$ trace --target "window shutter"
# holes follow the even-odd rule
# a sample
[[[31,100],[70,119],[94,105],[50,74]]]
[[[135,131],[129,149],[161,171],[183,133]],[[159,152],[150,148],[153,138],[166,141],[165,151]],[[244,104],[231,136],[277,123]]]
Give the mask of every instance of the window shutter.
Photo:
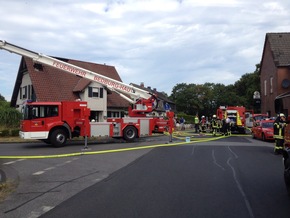
[[[19,92],[19,98],[22,99],[23,99],[22,91],[22,87],[20,87]]]
[[[88,97],[93,97],[93,91],[92,87],[88,87]]]
[[[103,98],[103,88],[100,88],[100,98]]]
[[[24,89],[24,93],[23,98],[26,99],[27,99],[27,86],[25,86]]]
[[[31,99],[31,85],[28,85],[28,94],[27,99]]]

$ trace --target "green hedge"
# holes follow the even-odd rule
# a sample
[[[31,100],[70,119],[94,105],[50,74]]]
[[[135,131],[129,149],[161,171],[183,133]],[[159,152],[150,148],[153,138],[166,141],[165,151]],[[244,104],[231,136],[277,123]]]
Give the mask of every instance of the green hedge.
[[[10,131],[10,135],[13,136],[19,136],[19,129],[13,129]]]
[[[6,137],[15,136],[19,136],[19,129],[2,129],[4,130],[0,130],[0,137]]]
[[[8,128],[19,127],[21,118],[22,118],[22,114],[20,112],[13,108],[8,107],[0,107],[0,127]]]
[[[4,131],[3,129],[0,133],[1,138],[2,137],[6,137],[10,135],[10,131],[6,129]]]

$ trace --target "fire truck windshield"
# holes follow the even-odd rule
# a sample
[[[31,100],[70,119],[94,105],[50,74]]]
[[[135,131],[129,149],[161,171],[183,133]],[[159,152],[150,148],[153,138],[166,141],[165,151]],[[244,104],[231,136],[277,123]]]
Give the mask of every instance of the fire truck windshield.
[[[231,121],[231,123],[236,123],[236,117],[234,116],[228,116]]]
[[[59,115],[58,110],[58,106],[56,105],[25,105],[23,108],[23,119],[26,120],[36,119],[41,118],[50,117],[54,117]]]

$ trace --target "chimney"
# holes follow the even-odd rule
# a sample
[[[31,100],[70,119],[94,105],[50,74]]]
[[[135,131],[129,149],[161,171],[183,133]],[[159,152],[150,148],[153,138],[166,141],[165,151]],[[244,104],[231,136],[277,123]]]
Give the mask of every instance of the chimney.
[[[141,82],[140,85],[143,89],[144,87],[144,82]]]

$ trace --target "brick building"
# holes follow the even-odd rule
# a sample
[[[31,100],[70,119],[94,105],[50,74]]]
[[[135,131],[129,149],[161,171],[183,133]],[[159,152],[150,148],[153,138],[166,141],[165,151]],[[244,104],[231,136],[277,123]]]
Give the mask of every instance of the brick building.
[[[265,39],[262,57],[261,64],[260,72],[261,92],[261,113],[267,113],[271,116],[276,116],[276,112],[282,112],[289,115],[288,108],[290,108],[290,44],[290,33],[287,32],[283,33],[267,33]],[[284,110],[280,107],[275,106],[275,99],[280,102],[280,106],[282,105]],[[283,98],[281,97],[289,95],[289,97]]]

